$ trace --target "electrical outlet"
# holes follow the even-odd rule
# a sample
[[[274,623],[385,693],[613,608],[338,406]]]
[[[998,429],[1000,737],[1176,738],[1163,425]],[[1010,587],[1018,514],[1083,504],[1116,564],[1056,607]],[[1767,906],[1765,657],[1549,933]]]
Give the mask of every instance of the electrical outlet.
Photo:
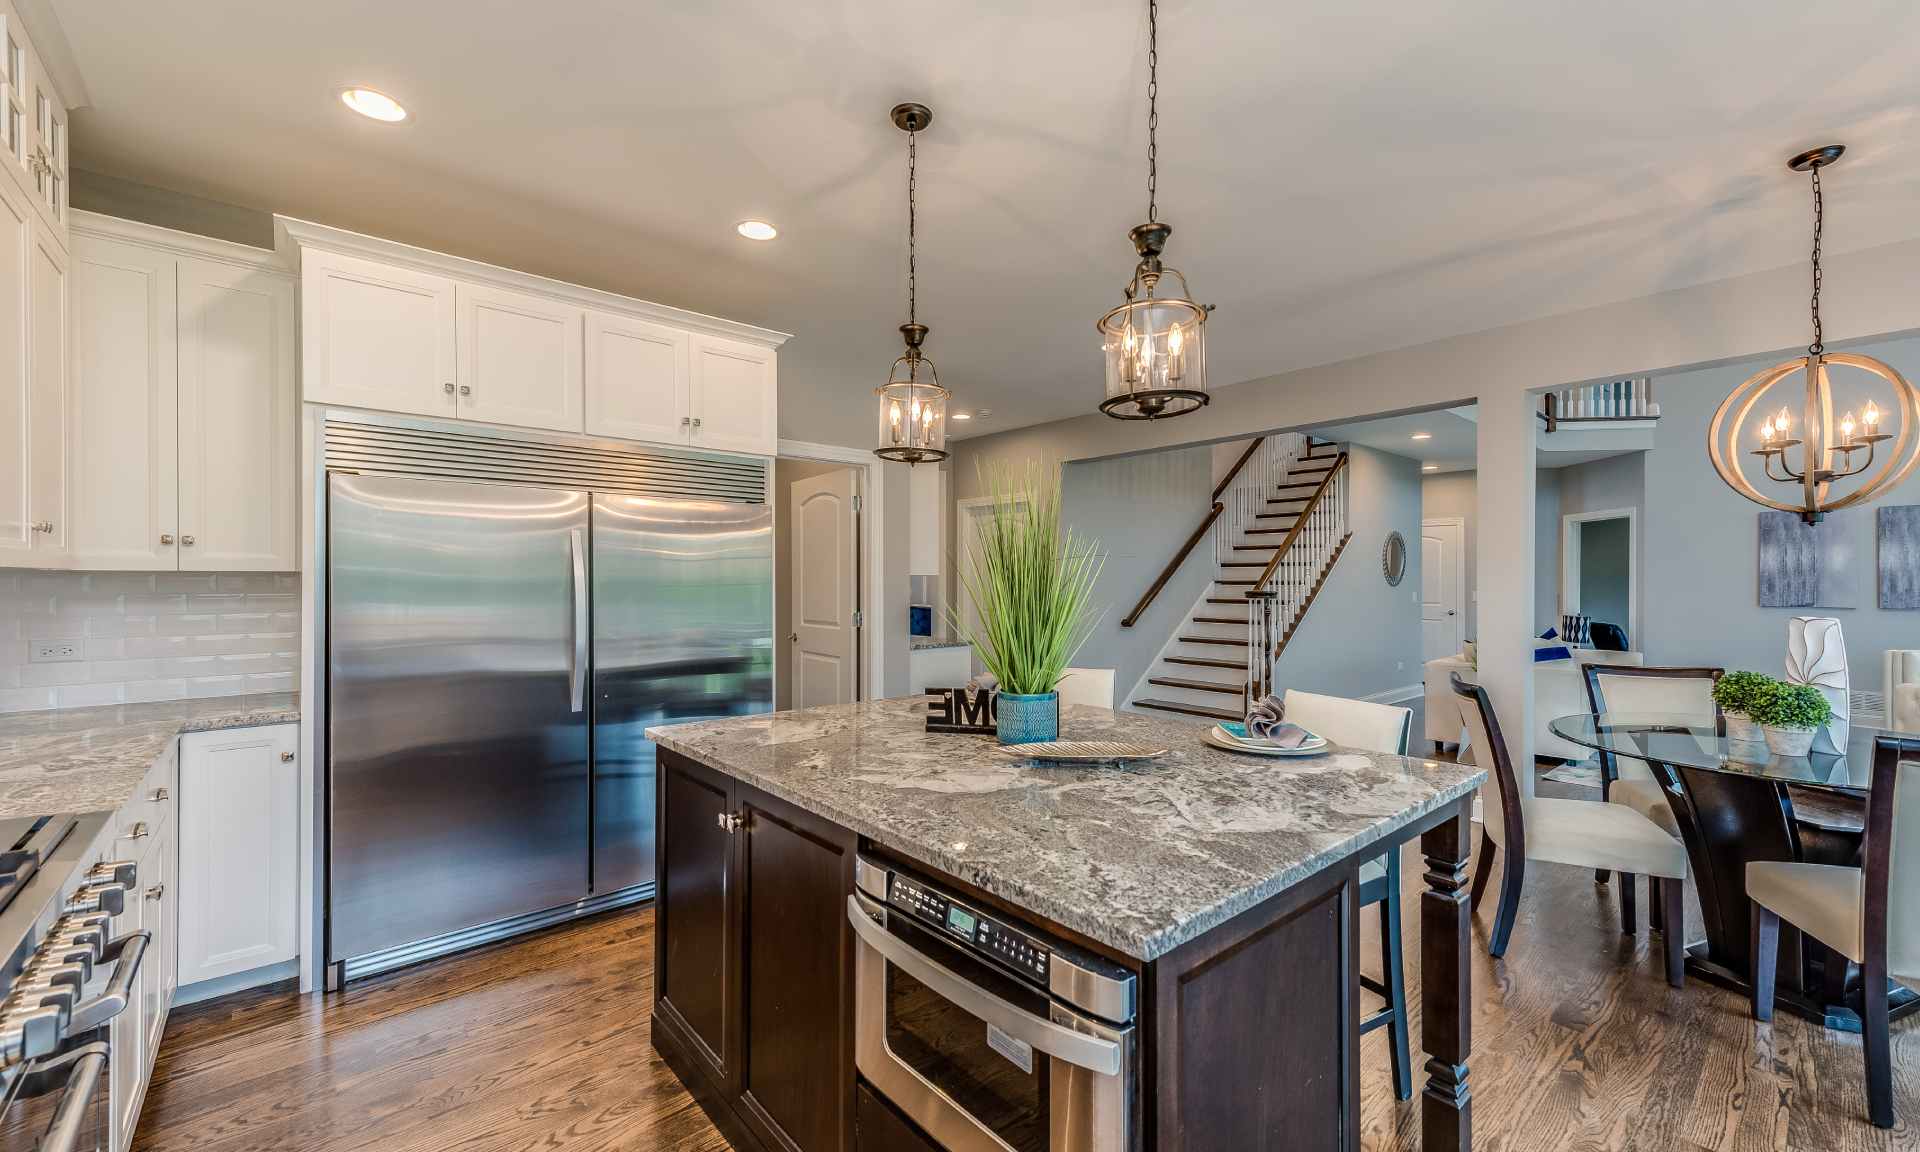
[[[1405,671],[1405,661],[1398,661],[1396,664],[1396,671]]]
[[[79,641],[61,640],[34,641],[29,662],[38,663],[74,662],[83,659]]]

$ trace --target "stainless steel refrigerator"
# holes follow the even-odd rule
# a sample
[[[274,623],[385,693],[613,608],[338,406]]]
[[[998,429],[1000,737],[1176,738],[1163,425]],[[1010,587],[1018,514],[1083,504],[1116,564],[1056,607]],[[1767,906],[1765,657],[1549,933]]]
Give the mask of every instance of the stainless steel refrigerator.
[[[354,978],[653,894],[654,748],[642,732],[651,723],[767,710],[771,707],[772,513],[770,506],[394,476],[335,473],[328,478],[328,959],[333,979]]]

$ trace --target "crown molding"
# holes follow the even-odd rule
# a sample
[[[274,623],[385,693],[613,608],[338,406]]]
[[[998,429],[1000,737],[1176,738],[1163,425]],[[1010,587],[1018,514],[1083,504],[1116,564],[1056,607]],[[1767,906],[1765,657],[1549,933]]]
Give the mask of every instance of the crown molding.
[[[417,271],[533,294],[578,305],[777,349],[790,338],[790,334],[613,293],[299,219],[275,215],[276,248],[297,263],[297,249],[310,247],[404,267]]]
[[[112,216],[77,209],[70,212],[69,229],[71,235],[134,243],[147,247],[162,249],[176,254],[292,276],[295,268],[282,253]]]

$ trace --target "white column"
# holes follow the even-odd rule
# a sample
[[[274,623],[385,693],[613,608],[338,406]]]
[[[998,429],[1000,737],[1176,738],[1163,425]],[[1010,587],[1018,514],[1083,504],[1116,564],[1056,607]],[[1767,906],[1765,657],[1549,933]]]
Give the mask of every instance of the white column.
[[[1531,637],[1534,612],[1536,478],[1535,473],[1535,396],[1509,396],[1479,403],[1477,426],[1477,629],[1478,677],[1494,704],[1523,793],[1533,795],[1533,670]]]

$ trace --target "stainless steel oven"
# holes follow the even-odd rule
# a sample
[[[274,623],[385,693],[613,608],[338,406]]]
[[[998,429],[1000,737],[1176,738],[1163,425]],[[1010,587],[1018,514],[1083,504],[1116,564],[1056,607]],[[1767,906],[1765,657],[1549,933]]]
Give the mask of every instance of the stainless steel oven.
[[[856,1067],[864,1081],[948,1152],[1129,1152],[1139,1146],[1135,1036],[1136,978],[1127,969],[984,909],[920,876],[864,855],[856,861],[856,892],[848,898],[848,915],[857,939],[855,990]]]

